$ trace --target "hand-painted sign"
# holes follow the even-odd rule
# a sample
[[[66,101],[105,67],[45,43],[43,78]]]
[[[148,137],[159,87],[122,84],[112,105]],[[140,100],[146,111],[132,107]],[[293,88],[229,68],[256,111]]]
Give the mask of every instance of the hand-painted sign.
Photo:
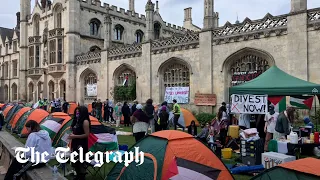
[[[233,113],[240,114],[266,114],[268,111],[268,99],[267,95],[241,95],[233,94],[231,98],[232,98],[231,112]]]

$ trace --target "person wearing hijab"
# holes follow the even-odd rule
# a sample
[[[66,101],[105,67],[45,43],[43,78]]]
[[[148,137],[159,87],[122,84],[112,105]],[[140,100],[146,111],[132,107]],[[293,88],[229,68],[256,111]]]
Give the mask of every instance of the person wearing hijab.
[[[133,135],[135,138],[136,142],[137,142],[143,138],[144,138],[148,130],[149,124],[149,119],[143,110],[142,111],[143,107],[141,104],[137,104],[139,105],[136,105],[136,110],[133,114],[131,118],[131,121],[133,125]]]

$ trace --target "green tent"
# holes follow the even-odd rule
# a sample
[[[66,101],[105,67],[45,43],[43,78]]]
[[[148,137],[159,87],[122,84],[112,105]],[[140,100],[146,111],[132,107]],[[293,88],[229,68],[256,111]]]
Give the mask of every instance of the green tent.
[[[304,158],[306,159],[301,159],[281,164],[265,171],[262,173],[252,178],[251,180],[283,180],[281,179],[290,180],[319,180],[320,178],[320,173],[318,165],[320,164],[320,160],[313,158]]]
[[[270,96],[293,95],[315,94],[319,94],[320,89],[320,85],[311,82],[305,81],[290,75],[281,70],[276,66],[272,66],[266,71],[262,74],[256,78],[252,80],[237,86],[232,87],[229,89],[230,95],[235,94],[256,94],[254,95],[265,94]]]

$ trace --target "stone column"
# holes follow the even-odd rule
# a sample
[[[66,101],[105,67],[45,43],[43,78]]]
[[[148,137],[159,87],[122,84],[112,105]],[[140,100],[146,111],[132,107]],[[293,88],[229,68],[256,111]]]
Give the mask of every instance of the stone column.
[[[200,64],[199,69],[195,69],[194,71],[194,75],[192,76],[198,76],[199,81],[195,84],[198,86],[199,92],[199,93],[204,94],[214,94],[214,90],[213,83],[214,85],[213,78],[213,58],[212,37],[212,32],[210,31],[205,31],[200,33],[199,38],[199,54],[201,54],[200,59],[199,66]],[[207,112],[212,112],[212,108],[204,106],[199,110]],[[220,95],[220,98],[224,96]],[[191,95],[194,96],[195,94]]]
[[[19,90],[18,89],[19,94],[18,99],[22,101],[27,101],[27,72],[28,52],[28,29],[27,25],[28,21],[28,16],[30,15],[31,9],[31,4],[30,0],[20,0],[20,16],[21,14],[20,21],[20,48],[19,57],[20,55],[19,62],[19,86],[18,84]]]
[[[54,87],[55,93],[54,91],[55,95],[55,98],[60,98],[60,94],[59,91],[60,93],[59,84],[59,78],[54,78]]]
[[[33,83],[33,93],[32,91],[33,97],[33,101],[35,104],[38,100],[37,95],[37,84],[35,83]]]
[[[109,74],[109,70],[108,55],[108,51],[102,51],[101,54],[101,69],[98,73],[98,79],[97,86],[98,96],[97,98],[103,99],[107,99],[107,98],[111,99],[110,90],[113,86],[109,80],[111,78],[107,78],[113,75],[111,74]]]
[[[133,14],[135,11],[135,0],[129,0],[129,9]]]
[[[106,49],[110,47],[112,42],[112,38],[111,40],[112,34],[112,21],[109,15],[106,15],[104,19],[104,27],[105,25],[104,29],[105,33],[104,40],[104,49]]]
[[[308,68],[308,37],[307,33],[308,19],[306,9],[307,11],[307,0],[291,0],[291,12],[288,18],[287,28],[288,33],[287,38],[287,50],[288,56],[287,54],[288,73],[297,77],[304,80],[308,80],[309,69]]]
[[[151,98],[153,94],[152,93],[152,68],[151,49],[151,43],[149,42],[147,43],[142,44],[142,54],[141,58],[143,66],[138,67],[136,71],[137,71],[136,74],[138,78],[137,80],[136,78],[136,86],[137,100],[140,102],[144,102],[148,99]]]
[[[80,35],[79,31],[80,27],[79,23],[80,11],[80,2],[78,1],[72,0],[66,2],[67,6],[68,6],[67,11],[67,15],[65,19],[63,20],[66,20],[68,25],[65,29],[65,33],[64,50],[67,50],[68,52],[63,54],[65,54],[64,61],[66,64],[66,96],[68,99],[68,101],[76,101],[76,92],[75,94],[76,88],[76,70],[77,72],[76,65],[76,61],[75,56],[79,54],[80,54],[81,50],[79,45],[80,43]]]

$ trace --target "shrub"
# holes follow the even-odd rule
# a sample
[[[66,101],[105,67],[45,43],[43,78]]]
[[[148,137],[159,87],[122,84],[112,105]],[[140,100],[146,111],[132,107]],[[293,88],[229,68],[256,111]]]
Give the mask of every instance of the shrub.
[[[196,115],[196,117],[200,124],[212,123],[210,122],[212,122],[212,118],[213,120],[216,116],[216,114],[206,113],[200,113]]]

